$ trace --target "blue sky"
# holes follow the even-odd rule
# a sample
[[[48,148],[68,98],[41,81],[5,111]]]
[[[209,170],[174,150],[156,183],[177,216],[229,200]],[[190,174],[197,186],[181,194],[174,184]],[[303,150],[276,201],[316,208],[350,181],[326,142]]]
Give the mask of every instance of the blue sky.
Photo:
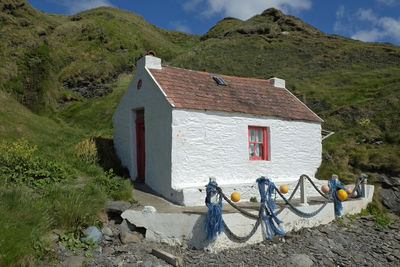
[[[327,33],[340,35],[368,42],[389,42],[400,46],[400,0],[148,0],[144,1],[134,0],[27,0],[31,5],[40,10],[53,13],[72,14],[88,9],[100,6],[111,6],[128,10],[141,15],[149,22],[162,28],[177,30],[201,35],[223,18],[229,16],[245,20],[257,14],[270,7],[275,7],[287,14],[293,15]]]

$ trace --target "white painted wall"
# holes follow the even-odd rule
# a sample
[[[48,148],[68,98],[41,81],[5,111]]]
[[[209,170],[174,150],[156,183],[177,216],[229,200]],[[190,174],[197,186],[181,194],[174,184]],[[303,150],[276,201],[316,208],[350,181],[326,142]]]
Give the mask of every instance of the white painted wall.
[[[161,69],[161,59],[153,57],[146,56],[138,61],[136,73],[127,91],[122,98],[113,117],[114,131],[114,146],[123,166],[128,168],[132,179],[136,179],[137,173],[135,114],[135,110],[144,108],[145,124],[146,155],[145,164],[145,182],[157,192],[171,201],[186,205],[204,205],[204,187],[208,182],[209,177],[215,177],[219,185],[226,188],[228,192],[233,190],[240,185],[249,192],[245,197],[255,196],[255,179],[261,176],[270,177],[276,184],[296,181],[302,173],[313,177],[321,162],[321,123],[285,120],[274,118],[241,114],[219,112],[178,109],[173,108],[166,98],[164,93],[152,76],[148,68]],[[269,128],[269,161],[250,161],[248,154],[248,126],[261,126]],[[142,79],[142,88],[137,90],[137,81]]]
[[[113,116],[114,134],[114,144],[116,152],[121,160],[123,166],[128,167],[132,180],[136,179],[137,175],[136,139],[135,118],[135,110],[144,108],[145,126],[145,148],[146,152],[145,167],[145,182],[153,189],[167,198],[171,197],[171,127],[172,117],[171,106],[166,99],[163,92],[159,88],[147,68],[147,67],[156,68],[157,63],[153,57],[146,56],[138,62],[136,74],[123,97]],[[142,86],[140,90],[137,89],[137,83],[140,78],[142,81]]]
[[[177,190],[188,188],[204,188],[211,176],[215,177],[220,186],[236,184],[255,183],[255,179],[261,176],[270,177],[274,182],[285,181],[297,181],[302,173],[313,177],[321,162],[321,123],[285,120],[274,118],[218,112],[172,109],[172,187]],[[248,153],[248,126],[258,126],[269,127],[270,139],[270,161],[250,161]],[[193,203],[185,198],[185,203]]]

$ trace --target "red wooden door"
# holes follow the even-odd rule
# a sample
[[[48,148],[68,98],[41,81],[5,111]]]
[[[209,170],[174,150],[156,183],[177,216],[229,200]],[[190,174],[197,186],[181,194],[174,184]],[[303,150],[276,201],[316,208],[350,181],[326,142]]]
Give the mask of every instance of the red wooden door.
[[[138,176],[137,178],[142,181],[146,180],[145,179],[145,129],[144,118],[142,117],[137,116],[136,123],[136,134],[137,154],[137,166]]]

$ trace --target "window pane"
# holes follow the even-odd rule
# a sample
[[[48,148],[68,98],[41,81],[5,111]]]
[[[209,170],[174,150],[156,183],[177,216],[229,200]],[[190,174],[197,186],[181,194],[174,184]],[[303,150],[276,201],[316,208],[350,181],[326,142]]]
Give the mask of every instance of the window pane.
[[[262,156],[262,144],[256,144],[255,151],[255,156],[260,157]]]
[[[250,129],[249,132],[250,143],[251,142],[255,142],[255,130],[254,129]]]
[[[255,156],[255,153],[254,144],[249,144],[249,153],[251,157]]]
[[[258,129],[257,131],[256,129],[256,142],[258,142],[262,143],[263,141],[263,131],[262,129]]]

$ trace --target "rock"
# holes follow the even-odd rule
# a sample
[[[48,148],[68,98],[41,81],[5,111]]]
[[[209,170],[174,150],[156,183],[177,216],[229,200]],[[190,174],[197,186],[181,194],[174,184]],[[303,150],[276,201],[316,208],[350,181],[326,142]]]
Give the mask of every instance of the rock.
[[[380,190],[379,196],[380,200],[385,207],[390,211],[397,214],[400,214],[400,178],[398,177],[389,177],[385,175],[381,174],[378,179],[378,182],[381,183],[382,187],[381,192]]]
[[[386,258],[388,262],[392,262],[396,260],[396,258],[391,255],[387,255]]]
[[[183,266],[183,258],[175,256],[165,251],[161,250],[157,248],[153,248],[151,254],[159,258],[176,267],[180,267]]]
[[[154,266],[152,262],[150,261],[146,261],[142,263],[142,266],[145,267],[153,267]]]
[[[116,226],[120,232],[122,232],[126,231],[131,232],[135,231],[135,226],[128,221],[124,219],[121,224],[120,224]]]
[[[380,199],[383,205],[390,211],[397,214],[400,214],[400,193],[395,191],[393,188],[382,188],[379,195],[380,197]]]
[[[94,242],[98,243],[100,242],[102,238],[102,234],[96,226],[90,226],[84,230],[84,236],[79,239],[83,242],[89,242],[89,240],[92,240]]]
[[[383,174],[381,174],[378,178],[378,182],[381,183],[384,188],[389,188],[394,186],[396,187],[400,186],[400,178],[398,177],[389,177]]]
[[[115,250],[111,247],[105,247],[103,250],[103,254],[106,254],[104,255],[110,256],[114,251]]]
[[[104,228],[103,226],[102,233],[103,235],[108,236],[110,237],[114,235],[112,231],[109,227],[105,226]]]
[[[130,203],[122,201],[112,201],[114,202],[109,202],[106,209],[107,213],[115,213],[120,215],[121,214],[131,206]]]
[[[305,254],[293,254],[295,255],[290,256],[288,260],[288,264],[289,266],[298,267],[311,267],[313,264],[313,262],[309,256]]]
[[[108,241],[112,241],[113,239],[113,237],[111,236],[104,235],[103,238],[104,236],[104,240]]]
[[[60,242],[58,244],[57,242],[58,250],[61,252],[65,252],[66,251],[66,247]]]
[[[360,217],[353,220],[351,228],[358,231],[350,231],[346,228],[334,223],[295,232],[288,233],[284,236],[276,236],[277,242],[268,240],[257,245],[225,250],[219,253],[209,253],[207,248],[202,251],[167,245],[158,243],[157,248],[174,256],[182,258],[185,266],[264,266],[267,258],[268,265],[277,266],[387,266],[400,266],[400,222],[398,216],[393,215],[390,227],[376,232],[374,223],[375,217],[371,216]],[[151,254],[154,243],[145,239],[137,232],[133,233],[128,230],[118,235],[119,231],[115,228],[113,242],[100,242],[101,249],[93,249],[93,258],[84,258],[88,266],[96,266],[115,267],[119,265],[126,266],[167,266],[165,259],[159,258]],[[66,248],[57,247],[56,251],[61,260],[74,255]]]
[[[141,241],[140,237],[137,234],[128,232],[121,232],[119,235],[121,243],[123,244],[136,243],[140,243]]]
[[[64,267],[81,267],[83,264],[85,260],[86,259],[82,256],[73,256],[69,257],[61,263],[61,266]]]

